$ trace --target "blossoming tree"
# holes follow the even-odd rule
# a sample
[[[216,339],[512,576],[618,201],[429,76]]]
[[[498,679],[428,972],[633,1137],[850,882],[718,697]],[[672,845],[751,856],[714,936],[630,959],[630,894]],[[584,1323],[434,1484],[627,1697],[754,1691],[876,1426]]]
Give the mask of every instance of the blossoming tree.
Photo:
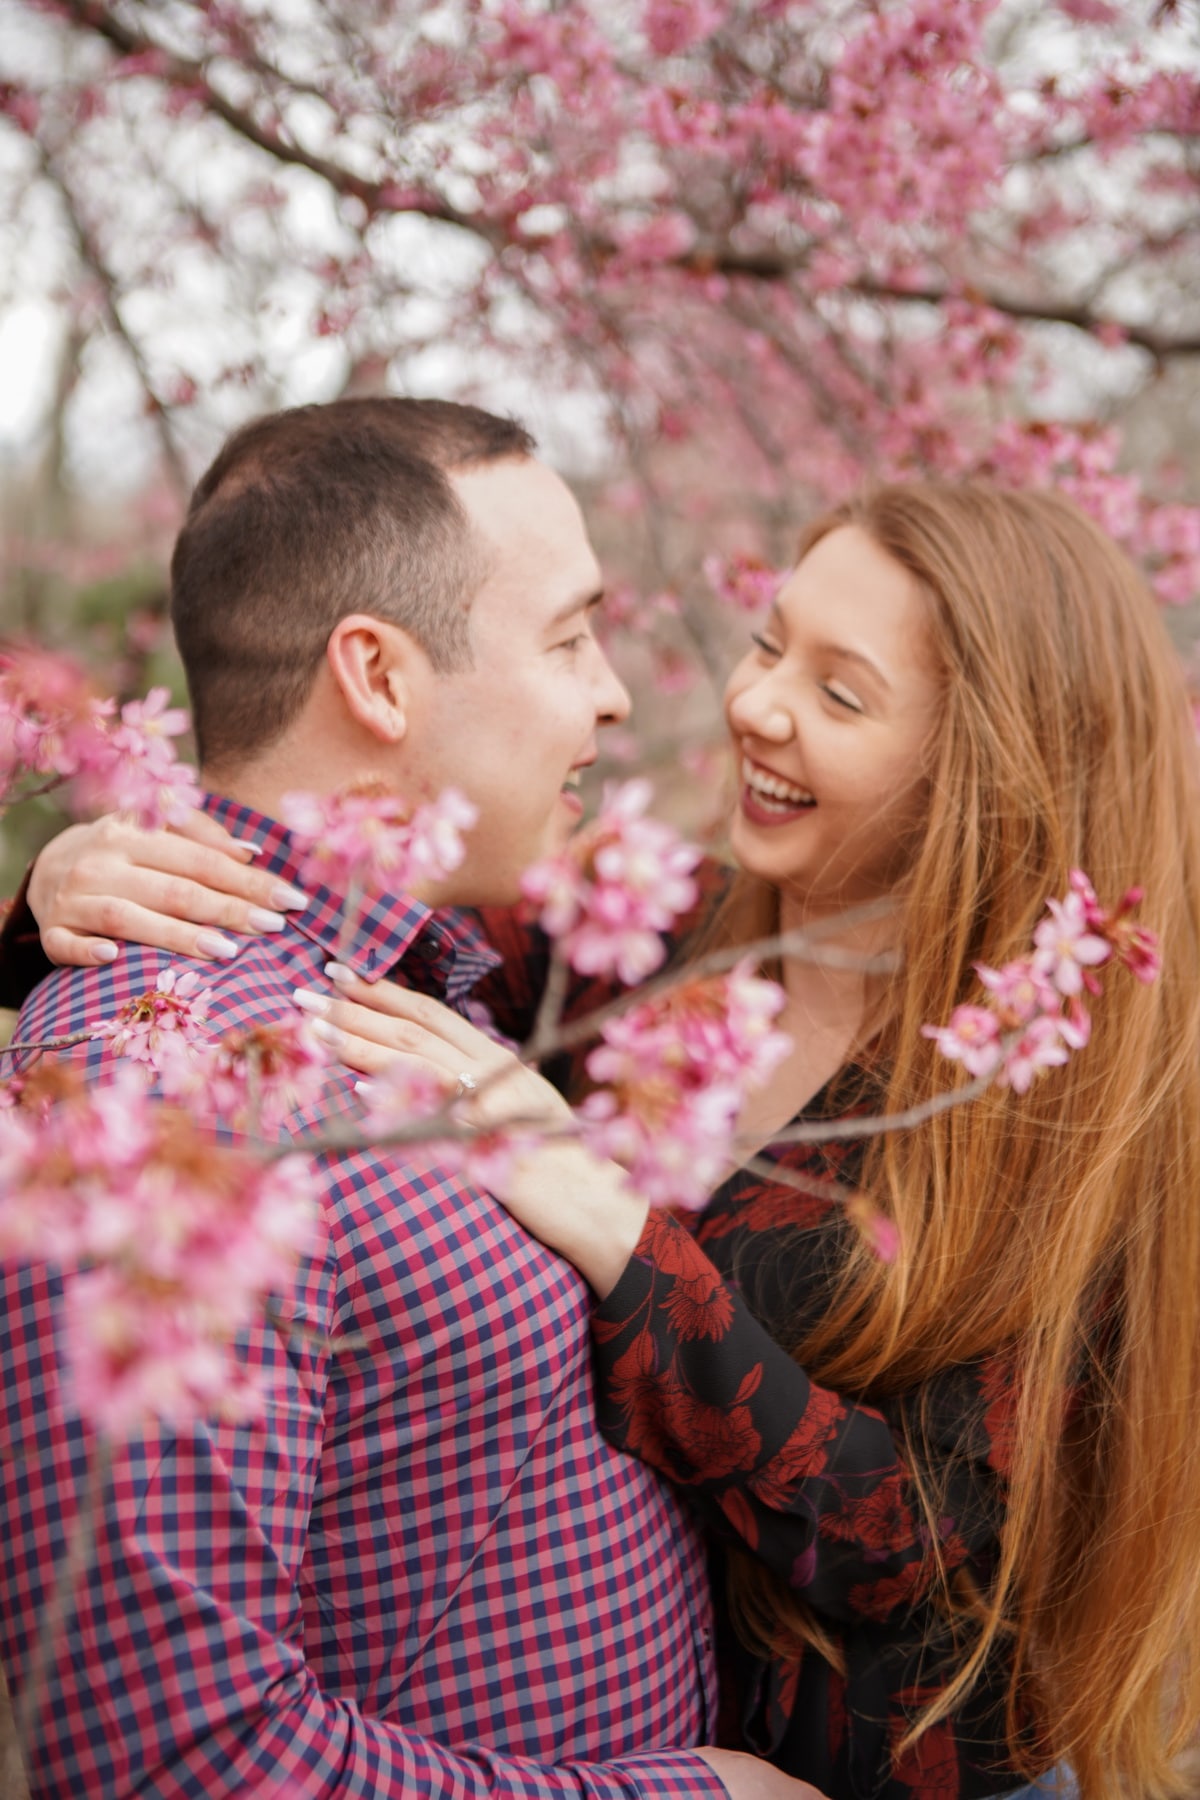
[[[1200,66],[1191,0],[579,0],[372,0],[220,0],[3,0],[9,50],[0,63],[4,206],[23,287],[61,293],[83,338],[104,339],[134,377],[167,468],[180,488],[220,427],[298,386],[291,371],[317,340],[330,354],[307,378],[325,398],[340,381],[450,388],[515,380],[579,397],[588,440],[606,446],[622,506],[649,507],[663,586],[681,580],[656,502],[678,500],[715,442],[729,482],[793,519],[797,494],[836,495],[867,472],[977,472],[1067,487],[1148,562],[1165,600],[1190,600],[1200,584],[1200,521],[1172,492],[1170,470],[1124,467],[1112,416],[1126,398],[1200,353],[1195,317]]]

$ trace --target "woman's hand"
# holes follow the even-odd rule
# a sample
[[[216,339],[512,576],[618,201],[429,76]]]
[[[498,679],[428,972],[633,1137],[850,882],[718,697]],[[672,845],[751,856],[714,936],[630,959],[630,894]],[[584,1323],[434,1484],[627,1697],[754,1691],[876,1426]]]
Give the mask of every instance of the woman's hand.
[[[113,961],[119,952],[115,940],[135,942],[190,958],[222,961],[235,955],[240,945],[225,932],[254,935],[283,928],[285,911],[307,906],[307,897],[267,871],[248,867],[256,848],[235,839],[218,822],[196,810],[178,828],[146,833],[116,815],[65,829],[41,851],[31,872],[28,896],[46,955],[52,962],[86,967]]]
[[[570,1260],[602,1299],[615,1285],[643,1231],[648,1205],[629,1189],[624,1170],[593,1155],[571,1135],[575,1118],[563,1097],[536,1071],[449,1008],[386,980],[370,985],[333,962],[326,967],[338,996],[297,989],[296,1004],[315,1019],[315,1028],[346,1065],[372,1077],[400,1060],[438,1073],[450,1094],[463,1077],[476,1085],[460,1109],[468,1122],[486,1130],[510,1124],[528,1134],[547,1133],[515,1156],[511,1173],[496,1196],[532,1235]]]

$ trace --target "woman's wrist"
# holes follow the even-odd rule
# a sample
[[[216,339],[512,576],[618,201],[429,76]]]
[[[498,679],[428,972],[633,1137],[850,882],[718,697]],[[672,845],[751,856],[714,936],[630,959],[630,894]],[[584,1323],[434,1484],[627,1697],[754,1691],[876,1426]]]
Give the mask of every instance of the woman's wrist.
[[[630,1188],[626,1172],[616,1164],[597,1158],[578,1142],[548,1142],[518,1160],[508,1184],[517,1217],[528,1218],[536,1236],[571,1262],[602,1301],[619,1280],[642,1234],[649,1208],[647,1202]]]

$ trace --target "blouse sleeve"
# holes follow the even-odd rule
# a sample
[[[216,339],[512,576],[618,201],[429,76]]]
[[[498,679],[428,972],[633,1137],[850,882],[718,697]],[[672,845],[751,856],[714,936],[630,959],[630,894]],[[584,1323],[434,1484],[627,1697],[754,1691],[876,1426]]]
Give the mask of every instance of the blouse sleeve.
[[[19,1010],[28,996],[53,967],[41,947],[37,922],[29,908],[27,894],[30,871],[27,871],[16,896],[5,906],[0,922],[0,1007]]]
[[[737,1537],[816,1610],[842,1621],[887,1620],[924,1599],[934,1575],[928,1531],[898,1432],[883,1411],[820,1388],[768,1334],[688,1232],[669,1215],[653,1210],[630,1263],[593,1318],[600,1422],[610,1441],[648,1462],[698,1500],[700,1511]],[[1002,1498],[988,1434],[960,1430],[982,1401],[980,1370],[957,1370],[936,1397],[946,1418],[945,1506],[937,1524],[943,1563],[952,1570],[994,1546]],[[1006,1390],[994,1397],[993,1411],[1005,1412]]]

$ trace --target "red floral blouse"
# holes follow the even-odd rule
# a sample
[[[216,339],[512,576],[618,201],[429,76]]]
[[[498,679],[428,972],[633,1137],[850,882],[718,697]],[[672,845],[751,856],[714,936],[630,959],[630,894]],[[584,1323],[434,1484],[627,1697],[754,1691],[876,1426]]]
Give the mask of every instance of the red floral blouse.
[[[676,1482],[710,1530],[719,1603],[729,1545],[746,1547],[811,1608],[840,1651],[842,1674],[813,1649],[789,1659],[755,1657],[726,1629],[725,1742],[757,1751],[835,1800],[984,1800],[1024,1785],[1009,1763],[1004,1726],[1005,1666],[998,1657],[967,1703],[901,1753],[896,1748],[916,1714],[935,1696],[959,1661],[934,1594],[928,1531],[911,1481],[906,1419],[921,1413],[923,1442],[945,1480],[946,1510],[937,1530],[944,1563],[986,1588],[997,1552],[1013,1412],[1011,1365],[1005,1356],[946,1370],[909,1395],[872,1404],[870,1395],[837,1394],[815,1384],[787,1351],[825,1306],[853,1228],[827,1184],[855,1185],[862,1147],[833,1143],[768,1151],[778,1165],[816,1177],[811,1193],[741,1170],[728,1179],[696,1221],[653,1212],[619,1283],[593,1314],[598,1413],[605,1435]],[[506,963],[482,988],[504,1031],[522,1037],[543,981],[537,940],[506,915],[486,914],[485,927]],[[878,1094],[859,1072],[845,1070],[796,1117],[874,1110]],[[571,1016],[610,997],[594,984],[572,997]],[[581,1060],[555,1072],[568,1088],[581,1072]]]

